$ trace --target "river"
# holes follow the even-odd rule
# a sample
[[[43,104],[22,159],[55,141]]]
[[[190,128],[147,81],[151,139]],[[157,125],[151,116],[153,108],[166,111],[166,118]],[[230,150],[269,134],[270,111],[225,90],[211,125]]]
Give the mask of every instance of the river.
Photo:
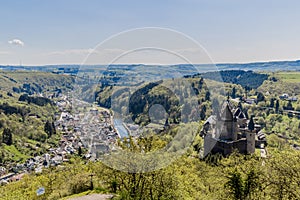
[[[113,119],[114,123],[114,127],[118,130],[117,131],[119,134],[121,138],[128,137],[129,135],[128,131],[126,129],[123,125],[123,123],[121,119]]]

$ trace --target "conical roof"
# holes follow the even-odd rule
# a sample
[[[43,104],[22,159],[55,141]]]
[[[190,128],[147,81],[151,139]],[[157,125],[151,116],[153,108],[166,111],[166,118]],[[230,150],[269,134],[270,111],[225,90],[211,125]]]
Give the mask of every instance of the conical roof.
[[[231,105],[230,107],[229,101],[226,101],[223,106],[221,113],[221,119],[225,121],[233,121],[233,115],[231,109]]]

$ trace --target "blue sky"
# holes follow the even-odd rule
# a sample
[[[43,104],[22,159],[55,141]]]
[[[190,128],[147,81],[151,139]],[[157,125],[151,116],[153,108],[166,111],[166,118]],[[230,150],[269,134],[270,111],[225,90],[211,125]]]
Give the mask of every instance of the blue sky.
[[[0,12],[0,64],[17,64],[21,63],[27,65],[81,63],[91,48],[92,50],[96,45],[112,35],[125,30],[142,27],[161,27],[173,29],[181,32],[195,39],[206,49],[213,61],[218,63],[227,62],[244,62],[278,60],[292,60],[299,59],[300,45],[300,14],[299,10],[300,0],[255,0],[251,1],[237,0],[128,0],[47,0],[29,0],[23,1],[11,0],[1,1]],[[23,46],[16,42],[11,42],[15,39],[25,42]]]

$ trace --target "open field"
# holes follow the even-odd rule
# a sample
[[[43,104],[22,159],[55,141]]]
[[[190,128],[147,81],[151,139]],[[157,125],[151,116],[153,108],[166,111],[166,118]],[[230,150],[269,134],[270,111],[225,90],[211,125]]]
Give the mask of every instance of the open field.
[[[274,72],[269,74],[270,77],[273,77],[277,79],[276,81],[268,80],[264,81],[264,82],[258,89],[259,91],[264,93],[264,95],[267,91],[268,93],[274,96],[278,96],[283,94],[286,93],[290,95],[296,95],[296,96],[300,94],[300,72],[298,71],[282,71],[278,72]]]
[[[290,83],[300,83],[300,72],[279,72],[274,75],[282,80],[282,81]]]

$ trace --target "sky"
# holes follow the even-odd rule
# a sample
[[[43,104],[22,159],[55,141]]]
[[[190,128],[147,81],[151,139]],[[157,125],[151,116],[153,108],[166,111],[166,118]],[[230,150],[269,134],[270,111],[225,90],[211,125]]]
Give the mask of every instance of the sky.
[[[241,63],[263,61],[286,60],[295,60],[300,59],[300,14],[299,10],[300,0],[254,0],[250,1],[240,0],[121,0],[28,0],[24,1],[10,0],[0,0],[0,65],[20,65],[75,64],[84,63],[89,53],[96,52],[100,55],[110,59],[115,58],[122,48],[130,51],[130,43],[135,43],[133,36],[129,42],[120,40],[113,45],[97,49],[98,44],[123,31],[145,27],[159,27],[177,31],[198,42],[205,51],[213,63]],[[170,51],[186,52],[188,48],[192,62],[202,63],[207,62],[198,51],[192,51],[190,47],[178,44],[176,39],[172,40],[166,40],[167,37],[157,35],[152,38],[148,33],[149,41],[159,39],[170,43]],[[120,60],[125,63],[133,63],[150,62],[151,53],[144,51]],[[155,63],[166,63],[181,62],[169,56],[165,56],[163,52],[161,56],[155,55]],[[176,44],[176,49],[172,49],[172,44]],[[102,61],[102,57],[99,61],[95,60],[95,64]]]

